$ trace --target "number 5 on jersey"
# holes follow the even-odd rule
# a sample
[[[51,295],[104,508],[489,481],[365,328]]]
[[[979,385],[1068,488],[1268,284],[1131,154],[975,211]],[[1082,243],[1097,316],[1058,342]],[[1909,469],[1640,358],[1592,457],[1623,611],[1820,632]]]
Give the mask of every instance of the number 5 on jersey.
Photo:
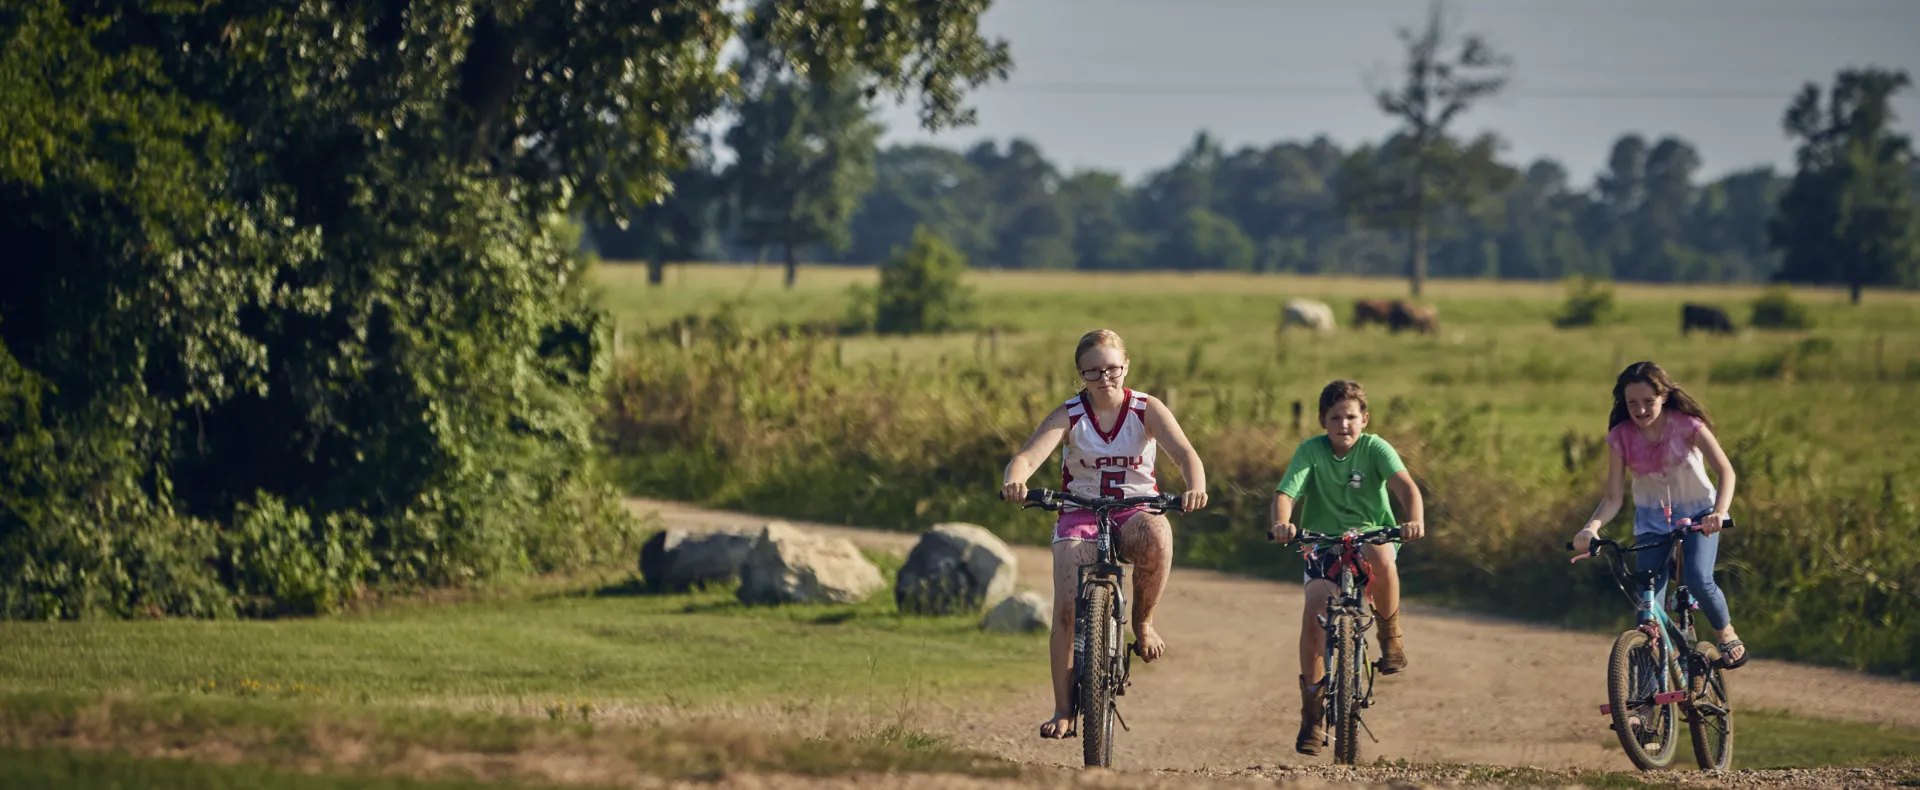
[[[1101,473],[1100,496],[1107,498],[1123,498],[1127,495],[1121,487],[1126,481],[1126,473],[1122,471],[1106,471]]]

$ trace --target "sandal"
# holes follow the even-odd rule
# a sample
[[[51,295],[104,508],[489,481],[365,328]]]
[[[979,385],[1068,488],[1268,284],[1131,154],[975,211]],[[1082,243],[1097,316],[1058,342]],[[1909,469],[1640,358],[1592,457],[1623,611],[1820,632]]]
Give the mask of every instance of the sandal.
[[[1750,651],[1742,650],[1741,656],[1736,660],[1729,660],[1727,657],[1735,647],[1744,647],[1743,641],[1737,638],[1726,642],[1719,643],[1718,647],[1722,655],[1721,666],[1725,669],[1736,669],[1744,665],[1750,656]]]
[[[1064,727],[1056,727],[1060,720],[1051,721],[1041,724],[1040,734],[1043,739],[1060,739],[1077,737],[1076,723],[1073,719],[1067,718]]]

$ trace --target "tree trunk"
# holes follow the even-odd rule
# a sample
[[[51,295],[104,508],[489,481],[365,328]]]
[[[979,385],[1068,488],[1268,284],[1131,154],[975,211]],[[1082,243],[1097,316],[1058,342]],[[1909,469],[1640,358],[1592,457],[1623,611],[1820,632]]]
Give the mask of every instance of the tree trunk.
[[[656,250],[648,259],[648,282],[650,286],[658,286],[662,284],[664,276],[665,255],[663,251]]]
[[[1849,287],[1849,291],[1851,304],[1856,306],[1860,304],[1863,287],[1862,283],[1859,279],[1850,280]]]
[[[1427,262],[1428,219],[1423,215],[1416,217],[1410,233],[1409,246],[1409,261],[1408,270],[1411,288],[1411,294],[1415,299],[1421,296],[1424,283],[1427,277]]]
[[[795,246],[789,242],[785,247],[785,287],[790,290],[794,288],[797,274],[797,264]]]

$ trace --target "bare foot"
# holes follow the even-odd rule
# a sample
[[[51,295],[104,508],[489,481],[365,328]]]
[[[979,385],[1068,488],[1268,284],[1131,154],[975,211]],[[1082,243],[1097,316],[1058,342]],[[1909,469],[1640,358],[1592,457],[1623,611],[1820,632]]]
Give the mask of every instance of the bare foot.
[[[1144,662],[1150,663],[1159,658],[1166,652],[1166,645],[1151,625],[1143,623],[1135,628],[1135,647]]]
[[[1073,719],[1068,715],[1056,712],[1054,718],[1042,724],[1040,732],[1042,738],[1054,739],[1067,737],[1073,733]]]

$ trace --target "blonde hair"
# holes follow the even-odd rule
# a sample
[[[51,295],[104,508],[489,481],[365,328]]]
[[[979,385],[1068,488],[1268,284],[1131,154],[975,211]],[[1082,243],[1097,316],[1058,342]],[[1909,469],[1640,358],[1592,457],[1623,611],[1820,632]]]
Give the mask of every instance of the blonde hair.
[[[1125,356],[1126,352],[1125,344],[1118,334],[1108,329],[1098,329],[1087,333],[1079,340],[1073,359],[1074,366],[1077,371],[1081,358],[1089,351],[1096,348],[1114,348],[1118,350]]]

